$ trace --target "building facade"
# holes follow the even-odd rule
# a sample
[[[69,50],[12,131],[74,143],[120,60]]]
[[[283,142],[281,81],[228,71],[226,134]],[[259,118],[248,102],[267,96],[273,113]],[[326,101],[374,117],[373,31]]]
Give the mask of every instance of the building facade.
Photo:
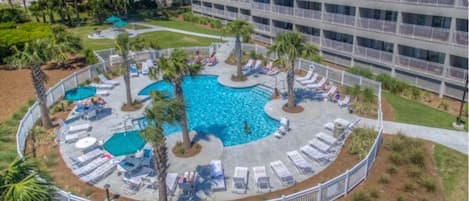
[[[367,68],[378,73],[385,73],[419,87],[439,94],[457,98],[461,98],[465,80],[468,74],[468,0],[316,0],[192,0],[192,9],[194,13],[229,21],[239,18],[251,22],[255,28],[254,40],[270,44],[277,33],[295,30],[301,33],[306,40],[318,46],[324,59],[330,62],[346,66],[357,66]]]

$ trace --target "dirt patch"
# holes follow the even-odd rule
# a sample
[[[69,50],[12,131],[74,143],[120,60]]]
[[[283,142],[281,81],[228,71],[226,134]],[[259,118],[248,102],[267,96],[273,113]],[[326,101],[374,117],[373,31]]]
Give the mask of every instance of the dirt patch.
[[[295,105],[294,107],[288,107],[286,103],[282,108],[283,110],[284,111],[288,113],[300,113],[304,111],[304,108],[303,107],[299,105]]]
[[[202,149],[202,146],[198,143],[194,144],[193,143],[191,147],[188,151],[184,151],[183,146],[182,144],[176,144],[172,149],[173,154],[177,157],[182,158],[189,158],[194,156],[200,153]]]
[[[121,108],[122,111],[127,112],[131,112],[139,110],[143,107],[143,104],[139,103],[135,103],[130,105],[126,104],[123,104]]]
[[[373,191],[377,191],[379,197],[373,200],[388,201],[397,201],[399,197],[404,198],[401,200],[423,200],[423,199],[435,201],[444,201],[444,196],[442,188],[441,180],[437,179],[436,167],[432,157],[433,143],[424,140],[425,167],[421,174],[421,177],[430,178],[434,180],[435,188],[435,192],[429,192],[416,181],[413,177],[409,176],[409,166],[405,164],[397,167],[395,173],[391,175],[388,173],[390,165],[389,158],[391,152],[383,147],[384,144],[399,136],[393,135],[385,135],[384,138],[383,144],[380,149],[376,160],[371,170],[369,171],[367,179],[356,187],[348,196],[339,199],[339,201],[350,201],[356,192],[362,192],[369,193]],[[385,177],[389,179],[389,183],[383,183],[379,177]]]
[[[394,119],[394,110],[387,100],[384,98],[381,99],[382,112],[383,116],[383,120],[388,121],[393,121]]]
[[[246,81],[247,79],[247,77],[243,75],[242,76],[232,75],[231,77],[231,81],[238,82]]]

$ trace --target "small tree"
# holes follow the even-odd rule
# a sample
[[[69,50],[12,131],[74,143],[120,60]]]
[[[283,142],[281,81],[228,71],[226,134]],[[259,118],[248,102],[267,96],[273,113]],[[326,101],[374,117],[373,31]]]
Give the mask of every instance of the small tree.
[[[223,33],[232,33],[234,34],[236,39],[235,44],[235,52],[237,64],[237,72],[236,76],[241,80],[243,80],[244,79],[240,79],[245,76],[242,72],[241,59],[242,54],[241,41],[241,37],[244,41],[248,41],[250,37],[254,32],[254,30],[253,26],[249,23],[245,21],[241,20],[234,20],[227,24],[224,28]]]
[[[133,105],[132,104],[132,99],[130,83],[129,66],[128,60],[130,46],[129,45],[129,38],[128,34],[126,32],[119,34],[115,42],[116,44],[116,48],[119,54],[123,59],[123,68],[124,72],[123,75],[125,84],[126,92],[126,104],[129,106]]]

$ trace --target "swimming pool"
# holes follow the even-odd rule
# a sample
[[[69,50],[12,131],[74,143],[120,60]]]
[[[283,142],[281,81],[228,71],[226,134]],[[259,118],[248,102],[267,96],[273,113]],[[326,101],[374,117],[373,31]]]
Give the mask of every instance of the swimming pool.
[[[187,117],[189,130],[195,130],[199,132],[214,134],[222,141],[224,146],[232,146],[254,141],[269,135],[274,132],[280,123],[266,115],[264,111],[264,106],[269,99],[269,93],[262,93],[259,87],[254,87],[238,89],[225,87],[219,84],[216,76],[200,75],[202,76],[186,77],[182,84],[187,112]],[[154,90],[167,92],[173,96],[173,88],[169,83],[162,81],[158,81],[146,87],[139,92],[139,95],[147,95]],[[165,134],[165,136],[181,130],[179,126],[167,124],[163,126]],[[246,122],[251,132],[246,134],[242,122]],[[143,128],[147,122],[143,119],[139,119],[138,124]]]

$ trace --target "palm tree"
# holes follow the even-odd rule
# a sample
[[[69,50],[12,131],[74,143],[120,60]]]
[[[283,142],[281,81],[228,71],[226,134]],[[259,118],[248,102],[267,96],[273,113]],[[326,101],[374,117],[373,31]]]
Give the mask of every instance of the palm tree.
[[[182,103],[175,99],[169,100],[164,97],[164,95],[156,91],[152,91],[150,95],[151,97],[151,106],[147,107],[144,112],[146,120],[150,122],[141,134],[145,140],[152,143],[153,147],[155,166],[158,171],[159,199],[161,201],[167,201],[167,191],[166,182],[167,170],[169,167],[167,151],[168,149],[166,145],[166,139],[163,132],[163,123],[171,123],[175,121],[178,112],[182,107]]]
[[[39,173],[37,167],[36,163],[28,160],[22,159],[17,158],[9,165],[7,169],[0,173],[0,200],[9,201],[25,201],[48,200],[52,200],[55,193],[52,185],[47,179],[43,179],[39,180],[36,176],[40,176],[43,178],[47,178],[44,174]]]
[[[78,8],[78,0],[74,0],[73,4],[74,3],[75,14],[76,13],[77,26],[80,26],[80,16]]]
[[[44,132],[43,128],[38,126],[35,126],[28,131],[28,136],[30,136],[32,142],[31,142],[33,158],[36,158],[36,151],[37,139],[38,135],[40,135],[44,134]]]
[[[182,81],[185,76],[189,76],[197,74],[201,69],[201,65],[195,64],[196,65],[191,65],[186,62],[186,58],[188,57],[187,53],[181,50],[175,49],[171,54],[169,58],[160,58],[158,62],[158,69],[150,71],[150,77],[155,80],[158,76],[158,74],[162,74],[162,79],[168,82],[172,83],[174,90],[175,98],[180,101],[183,107],[179,114],[176,118],[180,122],[183,139],[184,150],[187,151],[191,148],[191,142],[187,126],[187,121],[185,108],[183,96]]]
[[[295,97],[294,90],[295,62],[297,58],[302,57],[316,55],[318,52],[317,48],[313,45],[307,45],[301,36],[298,32],[289,32],[277,35],[275,39],[274,44],[269,47],[269,54],[274,52],[278,54],[280,60],[285,60],[280,63],[287,63],[287,81],[288,99],[287,108],[293,109],[292,108],[296,107]]]
[[[130,84],[129,67],[128,61],[129,47],[129,39],[128,35],[126,32],[119,34],[116,40],[116,48],[118,52],[119,55],[123,58],[124,72],[124,78],[126,90],[126,103],[129,107],[130,106],[132,105],[132,101]]]
[[[241,45],[241,36],[244,42],[249,41],[250,37],[254,32],[254,29],[252,25],[245,21],[241,20],[234,20],[227,24],[224,28],[223,33],[230,33],[234,34],[236,38],[235,45],[235,51],[237,62],[237,77],[240,78],[244,77],[243,72],[242,74],[241,59],[242,52]]]

